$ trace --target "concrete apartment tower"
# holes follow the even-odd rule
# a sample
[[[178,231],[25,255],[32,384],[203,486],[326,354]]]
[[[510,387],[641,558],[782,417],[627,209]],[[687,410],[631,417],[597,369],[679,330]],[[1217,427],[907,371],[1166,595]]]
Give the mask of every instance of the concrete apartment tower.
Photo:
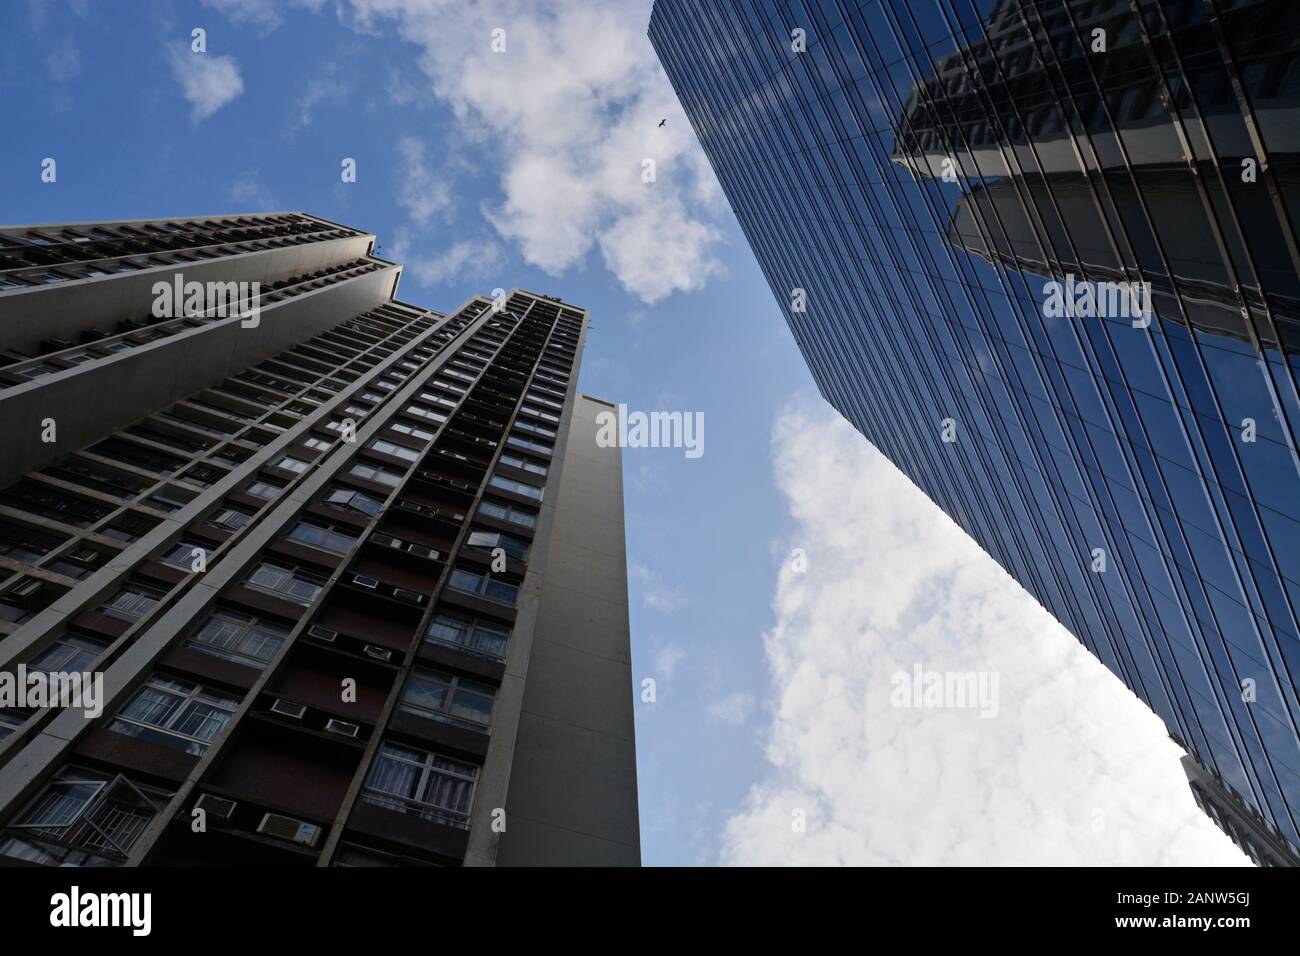
[[[595,415],[606,404],[575,391],[588,320],[586,310],[528,291],[472,299],[445,315],[395,299],[401,266],[373,256],[374,236],[302,213],[0,227],[0,424],[7,448],[0,462],[0,863],[11,865],[134,866],[639,865],[639,844],[620,450],[596,445]],[[84,674],[91,693],[74,695],[71,676]]]

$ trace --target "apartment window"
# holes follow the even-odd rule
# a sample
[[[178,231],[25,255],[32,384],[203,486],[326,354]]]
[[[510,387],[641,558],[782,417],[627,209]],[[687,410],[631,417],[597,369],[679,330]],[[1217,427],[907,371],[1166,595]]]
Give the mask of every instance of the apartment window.
[[[536,526],[536,513],[520,507],[491,500],[484,500],[479,507],[479,514],[485,516],[507,521],[530,529]]]
[[[558,416],[531,406],[525,405],[521,407],[521,412],[536,416],[545,421],[556,423],[560,420]]]
[[[107,647],[107,642],[75,634],[68,633],[63,635],[32,659],[27,666],[29,671],[52,672],[72,672],[87,671]]]
[[[413,438],[425,441],[431,440],[434,436],[434,433],[402,422],[394,422],[390,428],[395,432],[407,435]]]
[[[365,802],[398,812],[467,829],[478,772],[477,767],[424,751],[385,742],[377,755],[368,776],[362,798]]]
[[[134,512],[127,512],[116,519],[108,526],[100,530],[100,534],[107,537],[128,542],[134,541],[157,525],[157,520],[150,516]]]
[[[274,594],[304,605],[309,605],[325,586],[325,579],[319,575],[291,566],[269,561],[262,561],[244,581],[247,586]]]
[[[344,489],[337,489],[330,492],[325,500],[327,504],[341,509],[358,512],[370,516],[377,514],[383,507],[382,502],[363,493]]]
[[[109,725],[110,730],[147,741],[178,749],[197,756],[202,755],[230,720],[239,704],[238,699],[210,691],[199,685],[160,676],[152,676]]]
[[[224,470],[204,465],[196,465],[182,475],[182,479],[207,487],[226,477],[228,473]]]
[[[507,437],[507,443],[515,447],[544,454],[548,456],[552,455],[553,447],[551,444],[536,440],[520,435],[512,433]]]
[[[153,450],[134,441],[114,437],[105,440],[91,447],[91,451],[101,455],[128,463],[145,470],[152,470],[163,475],[171,475],[186,464],[186,459],[173,457]]]
[[[495,488],[518,494],[540,501],[543,495],[544,489],[495,474],[490,478],[490,485]]]
[[[478,730],[485,730],[491,718],[495,689],[490,685],[441,672],[418,669],[411,674],[403,691],[402,709],[415,715]]]
[[[216,512],[208,519],[208,523],[227,530],[236,531],[247,525],[252,519],[251,515],[233,508],[222,508]]]
[[[499,532],[474,530],[468,537],[467,545],[473,547],[479,547],[490,550],[500,548],[508,555],[522,561],[527,560],[528,544],[520,539]]]
[[[194,634],[187,644],[195,650],[262,670],[273,657],[288,637],[288,630],[278,625],[269,623],[250,616],[222,610],[213,612]]]
[[[164,488],[144,499],[141,503],[168,513],[178,510],[188,504],[190,499],[182,497],[174,490],[168,488]]]
[[[323,451],[328,449],[334,445],[332,441],[319,437],[311,436],[304,440],[303,444],[307,448],[314,450]]]
[[[441,424],[448,420],[446,415],[431,408],[417,404],[412,404],[405,409],[405,413]]]
[[[170,797],[168,793],[137,784],[121,774],[115,776],[76,767],[65,767],[47,784],[27,807],[6,829],[0,844],[0,855],[40,864],[64,866],[93,866],[120,865],[128,856],[132,847]]]
[[[416,461],[420,456],[420,452],[382,439],[374,439],[367,447],[372,450],[408,461]]]
[[[398,486],[402,480],[401,475],[381,467],[363,462],[356,462],[349,470],[349,474],[358,478],[372,481],[392,487]]]
[[[310,463],[290,456],[285,456],[275,462],[275,467],[298,474],[306,471]]]
[[[78,527],[84,527],[108,515],[113,510],[110,506],[82,499],[40,483],[24,479],[2,492],[4,498],[15,502],[20,509],[32,511]]]
[[[272,500],[282,492],[285,487],[281,484],[264,479],[256,479],[242,490],[247,494],[265,500]]]
[[[557,412],[562,411],[562,406],[561,402],[552,400],[532,391],[527,394],[527,398],[531,401],[555,410]]]
[[[454,409],[457,405],[457,401],[447,396],[431,392],[424,392],[419,396],[422,401],[426,401],[446,407]]]
[[[162,562],[188,571],[193,569],[193,565],[197,556],[206,559],[207,547],[191,540],[182,539],[166,551],[160,558]]]
[[[131,584],[123,588],[108,602],[99,608],[101,613],[122,620],[133,622],[149,613],[161,599],[162,594],[154,590]]]
[[[0,554],[22,563],[33,563],[62,543],[66,538],[35,530],[19,524],[0,520]]]
[[[102,467],[96,464],[73,456],[49,467],[44,473],[57,478],[117,497],[131,497],[148,487],[152,482],[133,478]]]
[[[29,718],[30,714],[14,709],[0,710],[0,741],[2,741],[19,729],[25,721]]]
[[[544,464],[533,459],[526,458],[507,452],[503,452],[500,457],[500,463],[542,476],[548,475],[548,467]]]
[[[493,574],[475,571],[464,567],[455,567],[452,571],[448,585],[457,590],[476,594],[505,603],[514,604],[518,594],[518,585]]]
[[[309,521],[299,521],[288,533],[289,538],[303,544],[340,554],[348,552],[358,538],[344,527]]]
[[[555,438],[557,433],[554,429],[522,419],[517,419],[514,426],[521,431],[546,437]]]
[[[497,660],[504,660],[509,633],[499,625],[438,613],[431,622],[424,638],[430,643],[455,648],[477,655]]]

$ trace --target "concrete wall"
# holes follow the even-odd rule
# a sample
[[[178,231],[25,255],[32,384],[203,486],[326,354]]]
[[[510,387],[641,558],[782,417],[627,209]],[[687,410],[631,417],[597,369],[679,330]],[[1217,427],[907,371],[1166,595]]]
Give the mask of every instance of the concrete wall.
[[[155,297],[151,289],[157,281],[173,281],[174,274],[181,273],[185,281],[223,281],[273,283],[366,256],[374,236],[360,235],[352,237],[308,242],[266,250],[222,256],[193,263],[154,267],[136,272],[89,278],[33,288],[0,291],[0,347],[35,355],[41,340],[53,337],[77,342],[82,331],[97,329],[111,334],[119,320],[142,320],[150,316]]]
[[[622,481],[621,449],[596,446],[597,413],[614,407],[579,394],[572,415],[546,563],[545,581],[537,617],[506,803],[507,831],[500,836],[496,865],[640,865],[630,638]]]
[[[5,485],[127,425],[275,355],[389,299],[398,269],[390,267],[264,307],[257,327],[243,328],[238,317],[221,320],[0,391],[0,433],[6,437],[6,453],[0,460],[0,485]],[[42,442],[43,423],[48,417],[57,423],[57,442]],[[0,318],[10,317],[0,303]]]

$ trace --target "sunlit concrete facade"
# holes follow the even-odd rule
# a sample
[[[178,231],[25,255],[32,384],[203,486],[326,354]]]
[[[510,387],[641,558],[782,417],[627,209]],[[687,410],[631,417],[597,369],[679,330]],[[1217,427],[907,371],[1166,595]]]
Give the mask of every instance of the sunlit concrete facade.
[[[587,326],[586,310],[518,289],[498,301],[478,296],[444,315],[394,298],[402,267],[373,256],[374,236],[300,213],[0,228],[0,424],[14,452],[0,478],[0,675],[82,671],[103,675],[102,715],[71,707],[0,705],[0,865],[638,865],[639,843],[619,448],[596,448],[587,427],[598,402],[575,391]],[[256,318],[201,310],[158,316],[155,283],[184,280],[259,283]]]

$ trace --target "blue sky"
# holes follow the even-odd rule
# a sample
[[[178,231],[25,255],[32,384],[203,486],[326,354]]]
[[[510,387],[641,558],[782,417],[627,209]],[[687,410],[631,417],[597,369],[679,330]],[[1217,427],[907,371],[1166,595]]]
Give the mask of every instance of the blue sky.
[[[195,215],[296,208],[375,232],[382,254],[406,263],[400,298],[447,310],[479,292],[521,286],[589,307],[593,318],[579,388],[634,408],[703,412],[706,454],[688,461],[678,449],[624,451],[635,679],[656,678],[657,702],[636,705],[643,851],[646,864],[893,862],[1240,862],[1240,856],[1195,809],[1160,724],[885,461],[820,402],[792,338],[644,37],[649,4],[417,2],[413,0],[143,0],[127,3],[28,0],[0,6],[0,91],[8,113],[0,166],[0,220],[16,223]],[[878,706],[889,672],[918,660],[992,663],[1005,674],[1003,717],[985,722],[947,713],[933,720]],[[356,159],[357,182],[340,182],[342,159]],[[808,552],[808,572],[791,570],[792,547]],[[57,160],[57,182],[40,182],[45,157]],[[206,29],[206,53],[191,52],[193,28]],[[791,829],[791,812],[807,811],[807,831]],[[644,158],[656,160],[655,182],[643,182]],[[505,51],[490,49],[496,28],[505,30]]]

